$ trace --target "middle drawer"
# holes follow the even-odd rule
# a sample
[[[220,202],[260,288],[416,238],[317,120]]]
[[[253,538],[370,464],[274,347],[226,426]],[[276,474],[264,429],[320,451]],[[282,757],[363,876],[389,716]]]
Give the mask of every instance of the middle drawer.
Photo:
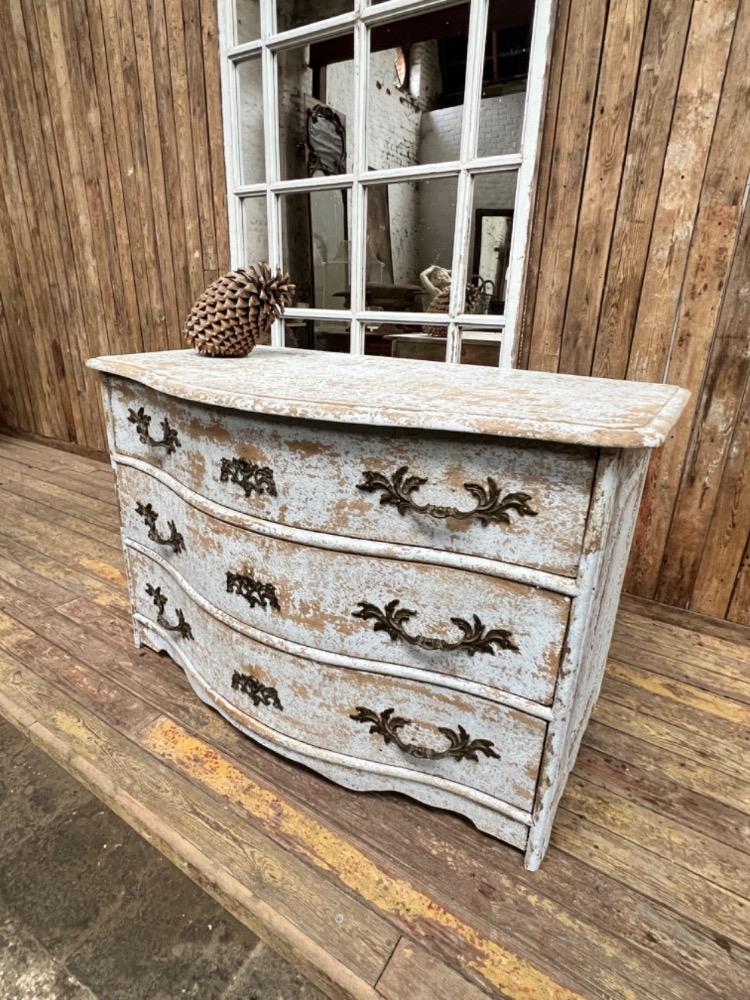
[[[266,633],[312,648],[354,657],[395,663],[463,678],[545,704],[551,704],[569,612],[570,598],[547,590],[455,568],[376,557],[298,543],[226,522],[187,502],[149,474],[121,465],[117,474],[124,535],[158,553],[209,602],[235,618]]]

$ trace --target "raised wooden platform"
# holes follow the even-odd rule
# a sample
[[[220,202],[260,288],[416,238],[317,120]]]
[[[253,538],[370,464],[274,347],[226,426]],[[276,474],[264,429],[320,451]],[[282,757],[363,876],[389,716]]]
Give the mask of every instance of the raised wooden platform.
[[[746,997],[750,978],[750,637],[739,629],[624,601],[603,692],[559,814],[550,851],[539,873],[524,872],[521,854],[479,833],[465,820],[389,794],[353,794],[252,744],[198,701],[170,659],[132,648],[112,475],[102,463],[0,435],[0,711],[265,940],[293,961],[330,996],[394,1000],[478,1000],[489,995],[517,998],[570,997],[675,1000]]]

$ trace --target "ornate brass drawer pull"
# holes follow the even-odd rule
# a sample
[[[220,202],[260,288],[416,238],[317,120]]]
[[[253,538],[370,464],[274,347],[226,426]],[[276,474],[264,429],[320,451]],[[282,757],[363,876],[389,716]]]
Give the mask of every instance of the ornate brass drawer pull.
[[[163,440],[157,440],[150,436],[149,429],[152,417],[146,413],[143,406],[136,411],[129,407],[128,421],[135,424],[139,439],[144,444],[148,444],[154,447],[164,447],[168,455],[174,453],[177,447],[181,447],[177,430],[171,427],[166,417],[160,422],[163,432]]]
[[[390,478],[378,472],[363,471],[364,481],[356,486],[360,491],[371,493],[381,491],[380,505],[395,506],[402,516],[408,510],[438,519],[453,518],[463,520],[477,519],[485,526],[491,523],[511,523],[509,510],[515,510],[519,516],[536,516],[538,512],[529,506],[531,495],[521,492],[511,492],[503,496],[495,480],[488,476],[486,486],[476,483],[464,483],[464,489],[477,501],[474,508],[464,511],[457,508],[427,503],[423,505],[418,504],[412,495],[428,481],[424,478],[415,475],[407,476],[409,466],[401,466]]]
[[[221,459],[220,474],[220,482],[226,482],[230,481],[242,487],[246,497],[250,497],[255,491],[259,496],[265,494],[274,497],[278,496],[272,469],[244,459],[234,457]]]
[[[399,730],[410,724],[412,720],[395,716],[393,706],[378,713],[370,708],[358,706],[350,718],[358,723],[371,723],[369,733],[380,735],[386,745],[393,743],[405,754],[423,760],[441,760],[449,757],[458,760],[469,760],[478,762],[478,752],[492,758],[500,759],[492,741],[484,739],[471,739],[465,729],[459,724],[457,731],[446,727],[438,727],[438,731],[448,740],[449,745],[444,750],[437,750],[423,745],[406,742],[399,736]]]
[[[245,674],[235,671],[232,677],[231,684],[232,690],[238,690],[249,696],[256,707],[261,704],[283,711],[277,691],[274,687],[264,685],[255,677],[251,674]]]
[[[506,629],[487,629],[475,613],[472,623],[456,616],[449,619],[463,634],[456,640],[449,640],[410,633],[406,631],[405,624],[418,612],[404,608],[399,608],[400,600],[394,599],[386,604],[384,610],[369,602],[359,602],[357,611],[352,612],[353,617],[366,621],[374,620],[373,632],[385,631],[393,641],[400,640],[423,649],[445,651],[465,650],[471,656],[479,652],[494,655],[493,644],[502,649],[519,651],[512,638],[512,632]]]
[[[167,521],[170,532],[168,537],[161,536],[156,528],[156,524],[159,514],[153,510],[151,503],[143,504],[137,501],[135,510],[144,521],[149,529],[147,538],[161,545],[170,546],[177,555],[186,549],[183,536],[177,529],[174,521]]]
[[[164,615],[165,608],[167,603],[167,598],[161,591],[160,587],[154,587],[150,584],[146,584],[146,592],[152,597],[154,605],[158,608],[158,612],[156,620],[159,625],[166,630],[178,632],[183,638],[192,640],[194,638],[191,627],[186,621],[183,613],[181,609],[176,609],[177,620],[177,624],[171,624]]]
[[[251,575],[239,574],[229,571],[226,575],[226,588],[228,593],[236,593],[247,600],[251,608],[258,606],[265,608],[270,607],[276,610],[281,610],[275,587],[272,583],[263,582],[256,579]]]

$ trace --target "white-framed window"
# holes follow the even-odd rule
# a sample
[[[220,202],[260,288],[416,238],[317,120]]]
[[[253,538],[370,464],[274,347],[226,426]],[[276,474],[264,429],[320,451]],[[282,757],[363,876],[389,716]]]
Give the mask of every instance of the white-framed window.
[[[219,0],[222,83],[232,266],[263,259],[289,272],[297,287],[295,303],[271,332],[272,345],[435,359],[456,363],[465,360],[511,367],[514,362],[554,0]]]

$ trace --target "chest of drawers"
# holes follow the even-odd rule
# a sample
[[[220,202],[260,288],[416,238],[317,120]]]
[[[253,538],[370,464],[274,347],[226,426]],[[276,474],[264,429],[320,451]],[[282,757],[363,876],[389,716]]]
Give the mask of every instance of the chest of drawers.
[[[258,348],[245,360],[210,359],[182,351],[94,359],[90,364],[101,373],[111,455],[116,475],[136,641],[168,653],[182,666],[197,694],[253,739],[354,789],[402,791],[424,803],[461,812],[482,830],[524,850],[527,868],[538,868],[548,844],[553,817],[600,686],[649,453],[665,439],[688,395],[678,388],[570,377]]]

